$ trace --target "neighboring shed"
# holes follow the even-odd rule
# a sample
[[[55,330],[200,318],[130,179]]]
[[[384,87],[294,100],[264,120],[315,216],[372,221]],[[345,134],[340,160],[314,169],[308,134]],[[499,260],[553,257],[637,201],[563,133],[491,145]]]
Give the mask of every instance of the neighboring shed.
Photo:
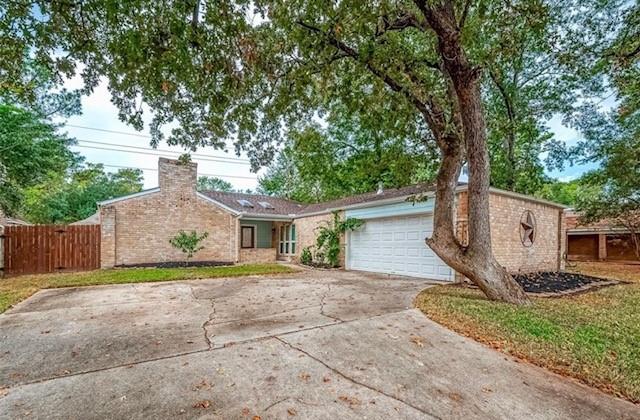
[[[607,220],[603,220],[595,223],[585,224],[580,222],[580,214],[572,210],[565,211],[565,219],[567,227],[566,241],[567,243],[567,259],[575,261],[603,261],[607,260],[616,261],[629,261],[634,262],[639,260],[634,251],[635,246],[632,239],[631,234],[628,229],[613,224]]]

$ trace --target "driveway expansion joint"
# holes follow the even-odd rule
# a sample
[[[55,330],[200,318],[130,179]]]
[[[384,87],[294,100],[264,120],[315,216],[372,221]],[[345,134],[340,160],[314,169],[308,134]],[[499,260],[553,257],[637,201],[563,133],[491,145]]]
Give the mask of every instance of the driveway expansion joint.
[[[386,397],[394,400],[426,415],[431,418],[441,420],[442,418],[431,413],[421,408],[399,398],[382,390],[357,380],[330,365],[299,347],[295,346],[289,342],[278,336],[274,336],[274,338],[290,348],[299,352],[319,363],[337,375],[354,384],[355,385],[366,388]]]

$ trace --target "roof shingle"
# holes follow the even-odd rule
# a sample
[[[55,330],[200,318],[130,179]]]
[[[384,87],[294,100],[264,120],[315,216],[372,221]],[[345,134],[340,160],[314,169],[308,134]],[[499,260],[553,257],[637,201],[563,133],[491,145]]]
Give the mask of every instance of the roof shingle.
[[[297,216],[339,209],[348,206],[407,196],[434,191],[434,184],[423,183],[404,187],[384,190],[380,193],[376,191],[324,202],[309,204],[305,204],[282,198],[266,195],[215,191],[201,191],[202,194],[238,212],[261,215]],[[245,207],[237,200],[247,200],[253,204],[252,208]],[[270,203],[273,208],[266,208],[260,205],[260,201]]]

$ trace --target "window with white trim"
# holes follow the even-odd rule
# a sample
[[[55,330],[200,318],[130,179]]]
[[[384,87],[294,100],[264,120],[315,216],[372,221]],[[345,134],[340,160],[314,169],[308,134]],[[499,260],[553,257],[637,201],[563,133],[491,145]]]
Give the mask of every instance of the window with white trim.
[[[294,224],[289,224],[280,226],[279,237],[279,253],[283,255],[294,255],[296,252],[296,230]]]

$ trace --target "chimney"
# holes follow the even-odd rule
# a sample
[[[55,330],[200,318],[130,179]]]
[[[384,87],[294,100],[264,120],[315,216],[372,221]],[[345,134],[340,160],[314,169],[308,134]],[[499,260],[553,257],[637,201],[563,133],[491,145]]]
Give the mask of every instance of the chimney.
[[[378,188],[376,194],[378,195],[382,195],[384,192],[383,182],[381,180],[378,184]]]
[[[164,158],[160,158],[158,163],[159,175],[159,185],[161,192],[166,193],[184,196],[185,195],[195,195],[196,191],[197,177],[197,164],[193,162],[182,162],[175,160]]]

